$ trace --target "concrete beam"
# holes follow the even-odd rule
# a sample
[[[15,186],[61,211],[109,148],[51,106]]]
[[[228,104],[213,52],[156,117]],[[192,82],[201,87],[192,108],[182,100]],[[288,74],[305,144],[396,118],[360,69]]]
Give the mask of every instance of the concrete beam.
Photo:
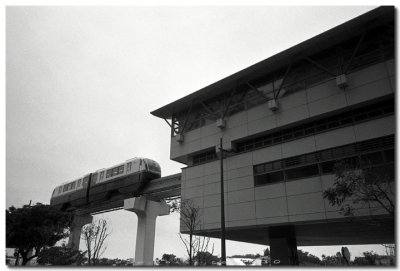
[[[81,231],[83,226],[92,222],[93,218],[91,215],[87,214],[83,215],[75,215],[70,230],[70,234],[68,242],[68,247],[72,248],[75,250],[79,250],[80,239],[81,235]]]
[[[153,265],[153,264],[155,233],[156,219],[158,216],[169,215],[169,206],[164,202],[159,202],[148,200],[146,197],[142,196],[140,197],[132,198],[124,200],[124,210],[131,211],[136,213],[138,217],[138,222],[136,242],[135,257],[135,265],[142,265],[149,266]]]

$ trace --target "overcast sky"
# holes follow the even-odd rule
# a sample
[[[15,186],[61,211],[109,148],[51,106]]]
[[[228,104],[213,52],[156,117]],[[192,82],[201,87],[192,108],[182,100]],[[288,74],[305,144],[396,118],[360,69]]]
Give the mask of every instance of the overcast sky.
[[[170,130],[164,120],[152,116],[149,112],[195,91],[374,8],[361,6],[353,7],[273,7],[269,6],[239,7],[160,7],[156,6],[148,7],[47,7],[43,6],[29,7],[18,6],[6,8],[6,208],[12,205],[19,206],[32,202],[48,203],[53,189],[60,183],[71,180],[98,169],[111,166],[136,156],[152,158],[160,163],[163,176],[178,173],[183,165],[169,159]],[[102,215],[111,220],[113,232],[108,241],[108,247],[104,257],[134,258],[137,219],[135,214],[122,210]],[[178,214],[158,218],[155,249],[155,257],[161,257],[163,253],[172,253],[180,257],[185,257],[184,247],[178,237],[179,225]],[[227,242],[227,255],[251,253],[261,253],[265,246]],[[340,248],[326,248],[304,248],[317,256],[335,254]],[[219,240],[216,240],[215,253],[219,255]],[[362,247],[349,252],[364,251],[370,247]]]

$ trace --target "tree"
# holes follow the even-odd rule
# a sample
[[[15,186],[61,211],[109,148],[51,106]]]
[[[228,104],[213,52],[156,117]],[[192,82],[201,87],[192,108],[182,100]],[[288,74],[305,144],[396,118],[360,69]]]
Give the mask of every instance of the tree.
[[[181,265],[183,264],[182,261],[173,254],[163,254],[161,259],[164,263],[165,265],[174,266]]]
[[[321,261],[317,256],[313,255],[306,251],[298,250],[297,251],[299,261],[299,265],[318,265],[322,262]]]
[[[332,256],[327,256],[323,254],[322,255],[322,262],[321,260],[320,265],[331,266],[340,266],[342,261],[342,256],[340,252],[337,252],[336,255]]]
[[[379,258],[378,254],[372,251],[365,251],[367,252],[363,252],[364,257],[355,257],[355,259],[353,263],[353,265],[375,265],[375,260]]]
[[[84,226],[82,230],[82,238],[85,242],[85,244],[87,249],[88,265],[96,265],[98,259],[105,251],[106,247],[104,242],[111,233],[111,229],[109,227],[107,220],[103,219],[98,220]]]
[[[354,215],[354,204],[361,203],[376,203],[381,207],[394,219],[395,211],[395,204],[394,202],[395,196],[393,188],[394,178],[388,169],[385,167],[354,168],[354,166],[349,164],[344,161],[341,161],[335,164],[335,180],[333,187],[329,188],[323,192],[323,197],[327,199],[332,206],[337,206],[341,208],[340,211],[346,216],[350,216]]]
[[[195,255],[194,259],[198,264],[200,266],[208,266],[213,265],[213,262],[217,262],[221,259],[220,258],[207,251],[200,251]]]
[[[12,205],[6,212],[6,247],[13,247],[18,249],[18,253],[22,258],[22,265],[26,265],[27,262],[36,257],[41,252],[43,248],[54,246],[56,242],[68,236],[73,217],[73,215],[67,212],[63,212],[51,206],[38,203],[34,206],[26,205],[21,208],[16,208]]]
[[[194,255],[208,251],[209,244],[210,238],[202,236],[195,236],[193,232],[200,230],[201,223],[200,218],[200,208],[194,205],[193,201],[189,199],[183,201],[179,200],[169,201],[171,212],[179,212],[181,217],[181,222],[188,232],[189,238],[190,239],[186,239],[180,232],[179,236],[185,247],[188,255],[189,261],[190,266],[194,265]],[[213,254],[214,248],[213,246],[212,249],[211,254]]]
[[[44,248],[38,255],[37,263],[44,265],[81,265],[83,261],[84,254],[77,250],[73,250],[72,248],[67,247],[65,245],[58,247]]]

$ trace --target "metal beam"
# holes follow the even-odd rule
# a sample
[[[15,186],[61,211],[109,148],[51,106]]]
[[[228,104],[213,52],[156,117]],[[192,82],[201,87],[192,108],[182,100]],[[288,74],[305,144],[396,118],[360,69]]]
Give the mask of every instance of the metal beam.
[[[366,35],[366,31],[365,29],[361,36],[354,50],[352,55],[345,68],[343,72],[345,74],[347,74],[347,72],[357,53],[360,47],[360,46]]]
[[[277,93],[275,97],[274,95],[274,97],[276,100],[277,98],[278,97],[281,90],[282,89],[285,82],[291,69],[292,65],[292,60],[289,64],[288,68],[287,68],[284,76],[280,85]]]
[[[186,127],[187,122],[189,118],[193,104],[193,100],[190,104],[187,114],[187,115],[181,130],[180,133],[182,134],[184,131]]]
[[[212,112],[212,110],[206,105],[201,101],[199,101],[199,104],[211,115],[216,117],[218,115],[214,112]]]
[[[256,93],[260,94],[259,95],[267,100],[268,100],[270,99],[266,96],[260,91],[255,87],[248,82],[245,83],[251,88],[256,91]]]
[[[172,130],[173,128],[172,124],[170,124],[166,118],[163,118],[168,125],[169,125]]]
[[[235,93],[236,93],[236,88],[237,90],[236,85],[233,90],[234,91],[232,91],[227,104],[225,107],[222,115],[221,117],[223,120],[230,106],[230,104]]]
[[[318,63],[313,60],[307,56],[304,56],[305,59],[316,66],[317,67],[326,72],[330,74],[335,77],[337,75],[333,73],[325,67]]]

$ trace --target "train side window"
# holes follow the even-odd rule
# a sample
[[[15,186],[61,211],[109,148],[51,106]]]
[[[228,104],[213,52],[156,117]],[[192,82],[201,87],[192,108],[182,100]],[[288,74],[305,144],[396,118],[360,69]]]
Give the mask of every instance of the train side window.
[[[72,189],[76,189],[75,188],[76,183],[74,183],[76,182],[72,183]]]
[[[59,195],[61,192],[62,194],[62,186],[60,186],[58,190]]]
[[[129,162],[127,165],[127,171],[130,171],[132,166],[132,162]]]
[[[107,170],[106,174],[106,178],[107,178],[111,177],[112,171],[112,169],[108,170]]]
[[[96,173],[92,175],[93,184],[96,184],[97,182],[98,173]]]
[[[119,173],[117,174],[122,174],[124,171],[124,165],[123,165],[119,167]]]
[[[118,175],[119,168],[117,167],[116,167],[112,169],[112,176],[114,176]]]
[[[104,172],[103,170],[100,174],[100,179],[101,181],[104,177]]]
[[[77,187],[80,187],[82,182],[82,180],[80,178],[78,181]]]
[[[68,190],[68,184],[66,184],[65,186],[64,184],[63,191],[64,192]]]

